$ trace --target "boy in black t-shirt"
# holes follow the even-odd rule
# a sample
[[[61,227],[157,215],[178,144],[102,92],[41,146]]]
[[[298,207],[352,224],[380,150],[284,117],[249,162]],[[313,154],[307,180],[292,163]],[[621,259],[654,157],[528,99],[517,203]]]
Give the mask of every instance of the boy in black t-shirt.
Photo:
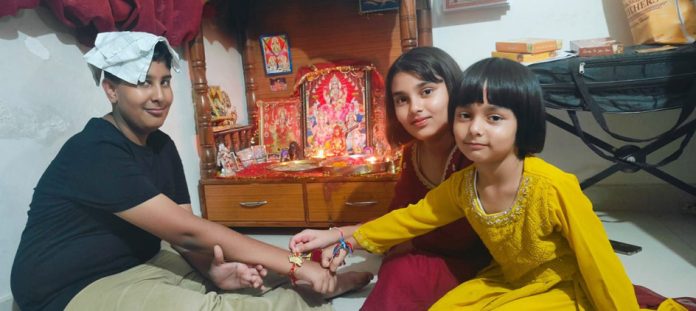
[[[300,268],[288,261],[289,252],[242,235],[224,226],[207,221],[192,214],[181,160],[173,141],[158,129],[163,125],[173,100],[170,69],[178,66],[178,57],[164,38],[145,33],[129,32],[99,33],[94,47],[84,58],[95,68],[106,71],[101,84],[112,106],[112,112],[100,118],[92,118],[82,131],[68,140],[43,174],[36,187],[28,215],[28,219],[12,269],[11,285],[15,300],[22,310],[86,310],[194,310],[218,310],[247,307],[256,310],[275,308],[296,310],[310,308],[295,291],[279,288],[257,298],[237,293],[207,293],[206,284],[225,290],[235,290],[247,287],[262,289],[266,268],[281,274],[289,274],[322,294],[347,290],[366,284],[372,276],[367,273],[355,273],[339,278],[313,262],[305,262]],[[160,248],[161,239],[170,243],[173,248]]]

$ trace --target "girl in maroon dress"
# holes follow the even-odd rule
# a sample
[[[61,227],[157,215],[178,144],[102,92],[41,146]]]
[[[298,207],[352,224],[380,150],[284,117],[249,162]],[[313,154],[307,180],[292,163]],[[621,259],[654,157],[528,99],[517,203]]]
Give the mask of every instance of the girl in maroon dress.
[[[389,210],[404,207],[423,198],[427,192],[448,177],[452,173],[472,163],[457,150],[447,118],[449,95],[457,76],[461,73],[460,66],[445,52],[435,47],[417,47],[402,55],[392,64],[387,75],[386,88],[387,99],[386,108],[388,124],[387,137],[392,145],[403,146],[402,153],[401,174],[395,186],[395,195]],[[465,280],[469,279],[490,262],[490,255],[465,219],[461,219],[444,227],[392,248],[383,260],[376,284],[360,310],[366,311],[377,310],[426,310],[443,295]]]

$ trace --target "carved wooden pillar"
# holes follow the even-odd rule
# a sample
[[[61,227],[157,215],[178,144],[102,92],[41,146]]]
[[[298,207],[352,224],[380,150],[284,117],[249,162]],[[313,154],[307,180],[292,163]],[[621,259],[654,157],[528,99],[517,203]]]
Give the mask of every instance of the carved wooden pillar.
[[[199,152],[200,160],[200,174],[202,179],[206,179],[214,177],[216,173],[216,157],[212,127],[211,122],[211,112],[210,103],[208,95],[208,85],[206,75],[206,67],[204,47],[202,29],[193,41],[189,42],[188,49],[190,73],[192,84],[195,113],[197,128],[197,134],[200,148]]]
[[[430,0],[417,0],[418,2],[416,7],[417,17],[417,27],[418,31],[417,36],[418,42],[418,46],[433,46],[432,29],[432,22]]]
[[[417,39],[418,37],[416,24],[417,24],[415,12],[415,0],[402,0],[399,11],[400,19],[400,28],[401,40],[402,52],[405,52],[419,45]]]
[[[246,102],[247,106],[247,113],[249,117],[249,125],[252,126],[252,132],[251,137],[256,129],[258,120],[258,113],[256,105],[256,101],[255,92],[257,87],[253,77],[254,66],[253,59],[255,52],[254,48],[257,41],[250,39],[248,33],[244,45],[244,50],[242,56],[244,77],[245,77]],[[257,141],[254,143],[258,144],[261,142]]]

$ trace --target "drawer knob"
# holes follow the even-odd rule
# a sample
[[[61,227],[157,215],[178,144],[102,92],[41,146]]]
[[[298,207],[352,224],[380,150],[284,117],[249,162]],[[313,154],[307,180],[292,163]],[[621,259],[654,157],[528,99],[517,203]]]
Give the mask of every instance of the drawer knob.
[[[243,207],[257,207],[262,206],[268,204],[268,201],[264,200],[262,201],[256,201],[242,202],[238,203]]]
[[[375,205],[379,202],[376,200],[371,200],[369,201],[365,201],[349,202],[345,202],[345,205],[348,206],[353,206],[358,207]]]

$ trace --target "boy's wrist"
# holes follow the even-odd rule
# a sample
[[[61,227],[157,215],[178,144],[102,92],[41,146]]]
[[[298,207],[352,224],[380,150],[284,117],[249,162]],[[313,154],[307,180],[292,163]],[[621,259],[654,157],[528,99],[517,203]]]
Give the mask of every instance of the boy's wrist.
[[[301,253],[293,252],[288,255],[288,260],[290,264],[288,275],[291,281],[292,285],[296,285],[296,282],[302,278],[297,275],[301,274],[298,272],[303,265],[311,264],[311,253]]]

